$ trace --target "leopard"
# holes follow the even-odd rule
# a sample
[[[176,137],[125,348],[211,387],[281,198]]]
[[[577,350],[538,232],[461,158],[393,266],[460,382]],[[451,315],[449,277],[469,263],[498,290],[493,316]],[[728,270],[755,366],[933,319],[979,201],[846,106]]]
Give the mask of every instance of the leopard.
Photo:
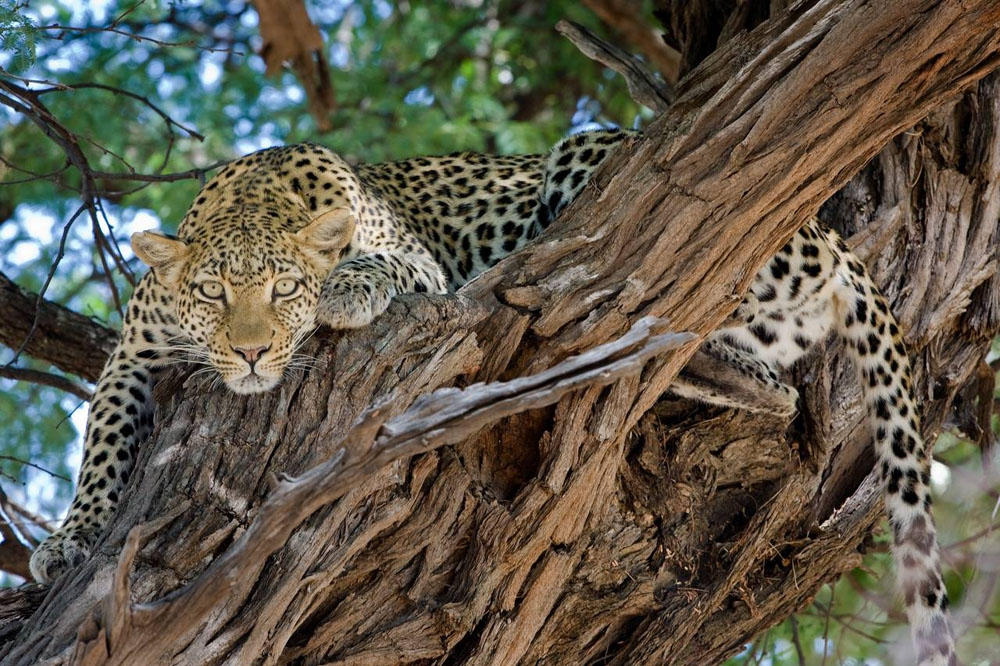
[[[641,133],[619,130],[592,130],[565,137],[546,153],[504,156],[467,152],[353,166],[331,149],[312,143],[267,148],[227,163],[200,191],[173,235],[148,230],[131,235],[133,253],[151,269],[138,282],[125,310],[120,341],[108,359],[91,400],[77,485],[66,519],[31,555],[30,570],[37,582],[49,583],[86,560],[111,517],[133,472],[139,446],[153,431],[153,383],[177,362],[201,365],[237,394],[253,394],[274,389],[299,361],[301,345],[319,325],[344,330],[367,326],[403,293],[445,294],[454,291],[539,236],[576,199],[609,156],[643,139]],[[903,332],[863,263],[836,232],[812,218],[760,269],[734,314],[706,338],[669,389],[676,397],[788,417],[795,413],[799,394],[780,374],[835,332],[856,366],[872,431],[876,463],[889,522],[896,574],[921,666],[957,664],[931,504],[929,468],[931,447],[923,440]]]

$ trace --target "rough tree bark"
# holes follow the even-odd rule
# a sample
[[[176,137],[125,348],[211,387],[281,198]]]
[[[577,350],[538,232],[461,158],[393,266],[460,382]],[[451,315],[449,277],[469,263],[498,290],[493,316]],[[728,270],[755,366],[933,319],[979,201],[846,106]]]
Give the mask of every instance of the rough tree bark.
[[[748,638],[808,603],[820,585],[858,563],[858,547],[881,515],[856,380],[833,350],[801,366],[802,412],[792,423],[659,398],[696,343],[662,354],[637,371],[640,357],[667,342],[642,317],[668,317],[671,329],[705,335],[733,309],[758,267],[831,195],[905,129],[827,208],[880,279],[908,333],[928,435],[935,433],[999,328],[996,262],[1000,145],[1000,79],[978,80],[1000,63],[1000,8],[993,2],[819,0],[800,4],[728,42],[679,83],[679,101],[608,165],[549,234],[472,283],[455,298],[407,296],[367,330],[319,335],[312,348],[323,365],[266,396],[236,397],[196,380],[159,387],[158,425],[108,533],[89,562],[56,583],[33,616],[20,607],[2,615],[10,641],[0,650],[2,664],[70,663],[319,664],[714,663],[738,650]],[[575,355],[620,338],[627,337],[558,375],[525,380]],[[514,384],[477,386],[413,400],[441,387],[504,379]],[[559,381],[578,388],[560,396]]]

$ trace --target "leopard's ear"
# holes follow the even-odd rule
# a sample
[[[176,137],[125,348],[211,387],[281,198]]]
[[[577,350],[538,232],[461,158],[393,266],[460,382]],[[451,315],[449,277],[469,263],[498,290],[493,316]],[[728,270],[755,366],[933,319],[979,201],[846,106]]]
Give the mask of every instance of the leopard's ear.
[[[305,227],[296,232],[295,237],[300,246],[320,261],[328,262],[337,260],[340,250],[347,246],[353,237],[355,226],[354,216],[347,207],[336,207],[322,212]]]
[[[188,253],[188,246],[182,241],[152,231],[136,232],[131,237],[132,248],[137,257],[152,268],[158,280],[165,285],[175,285],[180,276],[180,270]]]

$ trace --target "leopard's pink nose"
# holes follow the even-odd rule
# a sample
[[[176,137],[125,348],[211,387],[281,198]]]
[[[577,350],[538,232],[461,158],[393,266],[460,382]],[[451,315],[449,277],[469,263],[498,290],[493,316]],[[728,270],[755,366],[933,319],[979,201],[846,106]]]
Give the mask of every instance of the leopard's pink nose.
[[[270,345],[266,346],[242,347],[232,347],[232,349],[245,359],[251,367],[255,364],[264,353],[270,349]]]

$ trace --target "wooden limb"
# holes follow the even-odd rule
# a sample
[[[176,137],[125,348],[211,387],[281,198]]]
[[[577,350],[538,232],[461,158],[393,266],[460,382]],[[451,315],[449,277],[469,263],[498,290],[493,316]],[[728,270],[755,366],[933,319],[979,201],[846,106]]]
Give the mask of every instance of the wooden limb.
[[[30,369],[0,366],[0,378],[26,382],[56,388],[74,395],[84,401],[90,401],[92,393],[86,388],[67,378],[52,373]]]
[[[118,334],[111,329],[59,305],[43,300],[37,309],[38,324],[23,350],[34,358],[50,363],[65,372],[71,373],[91,382],[97,381],[107,359],[117,342]],[[19,349],[31,329],[36,316],[37,296],[22,289],[0,272],[0,342],[13,349]]]
[[[705,335],[728,316],[758,269],[826,199],[895,137],[1000,64],[999,9],[994,2],[815,0],[799,3],[755,31],[735,37],[682,82],[682,96],[642,136],[619,150],[561,219],[534,243],[497,264],[453,297],[406,296],[365,329],[317,336],[308,348],[320,366],[266,394],[238,397],[195,377],[159,405],[155,432],[139,453],[136,473],[94,555],[56,584],[49,599],[0,650],[3,666],[25,666],[72,657],[75,644],[96,655],[109,618],[87,619],[104,603],[131,529],[169,511],[180,496],[190,499],[198,514],[173,521],[136,553],[130,583],[138,602],[126,632],[116,634],[112,663],[144,663],[153,657],[174,663],[503,664],[556,663],[720,663],[759,632],[808,602],[820,587],[857,562],[859,545],[879,518],[877,486],[857,446],[870,447],[853,371],[847,384],[819,358],[803,388],[803,417],[792,424],[728,411],[709,419],[689,404],[659,399],[692,352],[690,344],[656,357],[637,375],[567,392],[552,407],[522,410],[447,446],[435,438],[459,421],[415,419],[399,431],[385,429],[420,396],[453,385],[527,377],[622,336],[646,316],[669,316],[673,328]],[[980,283],[960,316],[940,307],[965,278],[952,276],[919,291],[928,301],[916,315],[906,307],[903,329],[936,332],[932,347],[919,336],[911,348],[928,433],[940,425],[956,387],[980,359],[985,343],[963,323],[970,317],[986,341],[1000,326]],[[983,241],[998,225],[987,209],[972,222],[929,235],[929,248],[907,237],[875,259],[875,276],[888,272],[889,299],[904,304],[911,263],[958,244],[974,266],[997,247]],[[995,129],[993,97],[967,99],[950,118]],[[974,202],[985,202],[989,179],[972,173],[961,182]],[[977,133],[973,163],[999,153]],[[956,318],[946,327],[921,325],[921,311]],[[184,594],[192,617],[178,619],[172,596]],[[446,409],[466,394],[450,393],[432,399]],[[914,218],[903,231],[920,234],[922,221]],[[163,612],[170,624],[138,621]],[[278,497],[290,511],[271,514]],[[285,473],[298,481],[272,483]]]
[[[28,567],[31,551],[22,541],[21,530],[15,529],[11,515],[5,509],[0,515],[0,538],[0,570],[17,575],[27,580],[32,578]],[[0,509],[2,509],[7,496],[0,489]]]
[[[45,586],[28,584],[17,588],[0,588],[0,643],[8,641],[17,633],[24,624],[25,620],[39,605],[46,595],[48,590]]]
[[[321,132],[331,131],[332,127],[330,114],[336,107],[328,63],[325,54],[325,46],[319,30],[311,20],[302,0],[254,0],[254,5],[259,15],[261,36],[263,43],[260,54],[266,64],[266,74],[273,77],[280,72],[285,62],[290,62],[306,93],[309,110]]]
[[[556,25],[556,29],[574,44],[586,56],[610,68],[625,79],[631,98],[657,112],[664,112],[676,98],[674,90],[669,86],[661,82],[636,58],[617,46],[605,42],[592,32],[577,23],[561,19]]]
[[[610,26],[642,53],[664,77],[668,83],[676,83],[679,77],[680,54],[665,42],[661,31],[642,21],[642,2],[635,0],[584,0],[584,4],[590,9],[605,23]]]
[[[0,522],[0,536],[4,537],[0,545],[0,570],[20,577],[26,580],[30,580],[31,576],[28,564],[32,550],[15,539],[7,536],[9,531],[4,523]]]
[[[563,361],[547,371],[506,382],[475,384],[464,389],[443,388],[420,399],[401,415],[388,420],[394,402],[387,399],[363,415],[331,458],[298,478],[280,482],[243,536],[187,586],[159,602],[125,610],[128,597],[128,568],[138,549],[139,536],[133,527],[116,569],[115,591],[109,598],[108,637],[99,634],[77,644],[74,663],[92,663],[95,653],[105,655],[108,643],[114,646],[109,664],[129,664],[129,655],[142,654],[145,659],[156,661],[158,654],[169,655],[177,636],[187,635],[203,623],[221,595],[233,594],[234,588],[250,586],[269,555],[286,542],[293,530],[322,505],[333,502],[385,466],[457,442],[500,418],[555,403],[568,392],[605,385],[638,373],[650,358],[693,342],[690,334],[663,333],[665,323],[655,318],[643,318],[622,338]],[[131,625],[158,626],[165,641],[150,641],[147,635],[132,631]]]

